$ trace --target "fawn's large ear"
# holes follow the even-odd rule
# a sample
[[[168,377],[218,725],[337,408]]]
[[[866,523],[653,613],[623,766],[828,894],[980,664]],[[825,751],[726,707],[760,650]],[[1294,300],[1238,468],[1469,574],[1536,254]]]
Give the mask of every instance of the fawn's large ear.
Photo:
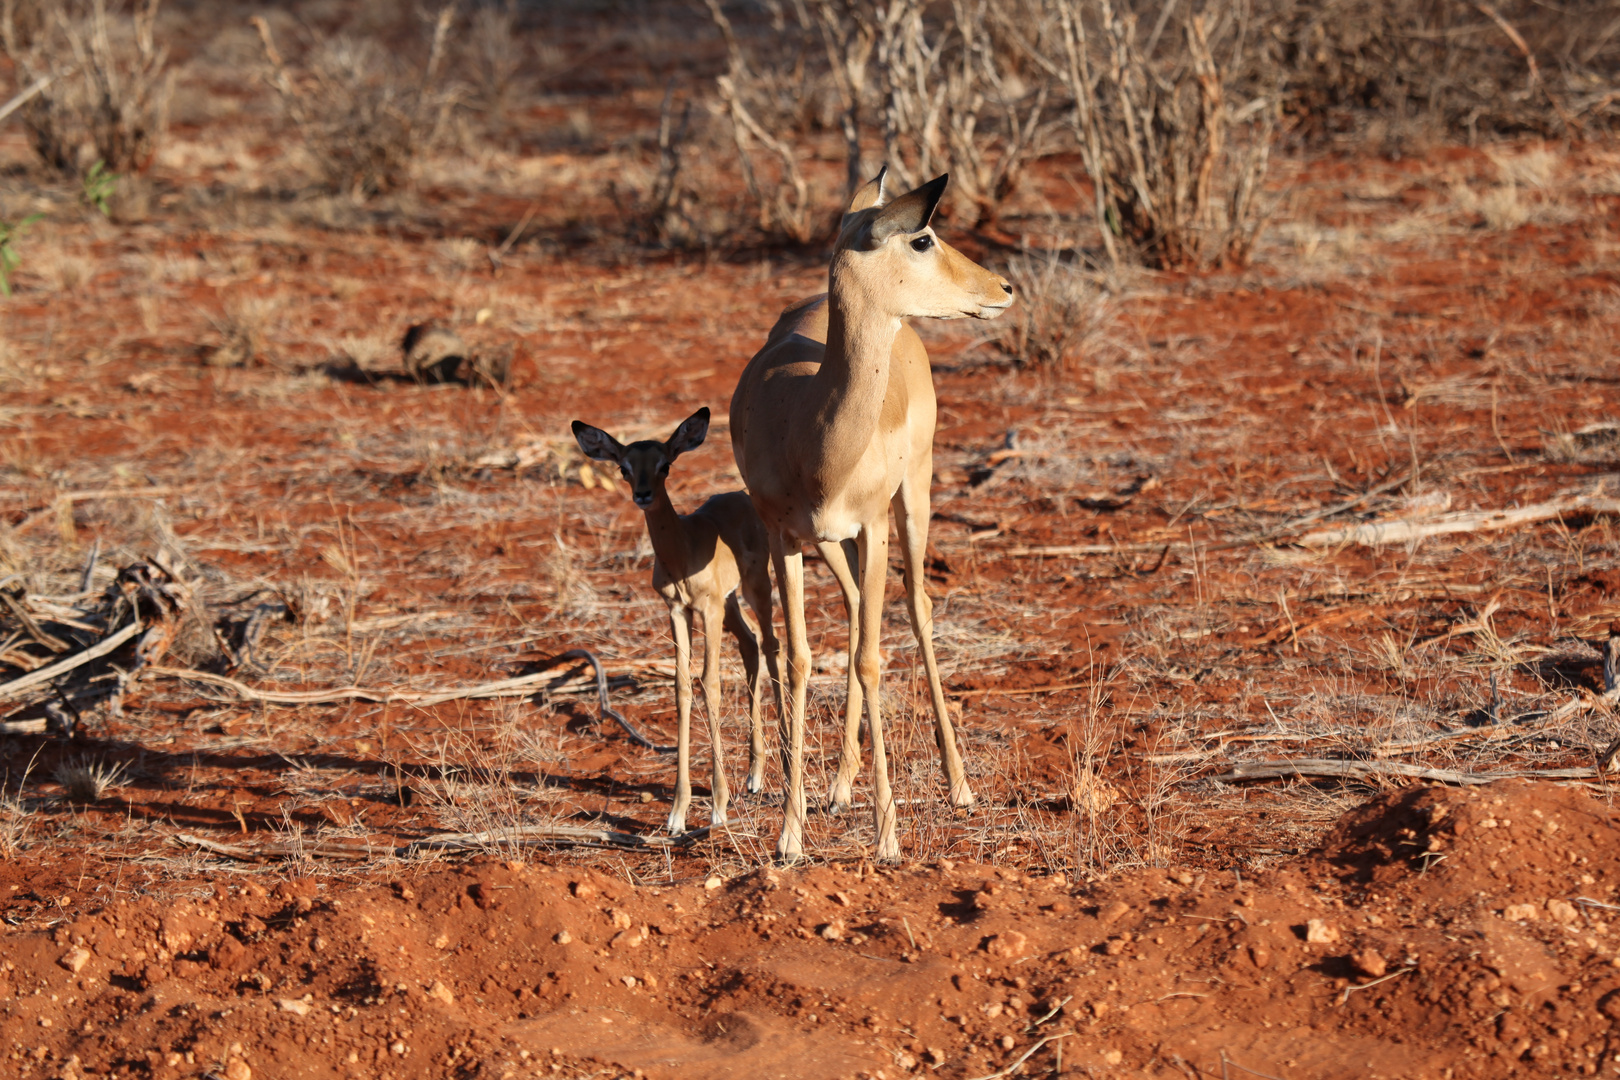
[[[899,197],[882,209],[873,220],[870,236],[873,243],[881,243],[896,234],[909,234],[918,232],[927,226],[941,199],[949,179],[949,174],[942,175]]]
[[[863,210],[882,205],[884,197],[884,185],[888,167],[884,165],[878,174],[855,192],[846,213],[852,214]]]
[[[710,421],[710,410],[706,407],[702,407],[680,424],[665,445],[667,453],[672,460],[679,454],[696,449],[705,441]]]
[[[604,461],[621,462],[626,448],[604,431],[575,419],[572,424],[572,430],[577,443],[584,454],[590,458]]]

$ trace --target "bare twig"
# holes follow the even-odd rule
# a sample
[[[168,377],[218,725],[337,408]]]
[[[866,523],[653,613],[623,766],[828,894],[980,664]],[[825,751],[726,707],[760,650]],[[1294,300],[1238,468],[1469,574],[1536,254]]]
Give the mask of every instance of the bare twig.
[[[1295,759],[1290,760],[1236,763],[1229,772],[1209,778],[1216,781],[1229,783],[1306,776],[1365,778],[1377,776],[1400,776],[1466,785],[1485,784],[1504,779],[1528,777],[1540,780],[1573,779],[1593,779],[1600,775],[1600,770],[1589,767],[1537,770],[1508,770],[1496,772],[1467,773],[1385,761],[1343,761],[1323,759]]]
[[[1025,1061],[1046,1045],[1071,1036],[1074,1032],[1063,1032],[1043,1037],[1015,1060],[1001,1070],[983,1077],[976,1080],[996,1080],[1013,1075]]]
[[[565,825],[533,825],[502,828],[473,833],[437,834],[409,844],[398,850],[402,857],[428,850],[484,849],[493,844],[546,843],[634,850],[658,850],[675,847],[686,847],[708,836],[713,826],[702,827],[676,836],[662,837],[648,837],[607,829]]]
[[[1416,967],[1406,967],[1366,983],[1357,985],[1347,985],[1342,992],[1338,1004],[1341,1006],[1347,1003],[1349,996],[1352,992],[1367,989],[1391,980],[1413,971]]]
[[[39,77],[31,84],[15,95],[3,105],[0,105],[0,122],[12,113],[24,105],[32,98],[45,90],[54,80],[57,76],[51,74],[47,74]],[[69,68],[62,72],[64,76],[73,74],[73,69]]]
[[[1572,513],[1620,513],[1620,499],[1595,495],[1577,495],[1512,509],[1453,513],[1425,520],[1396,519],[1310,533],[1300,538],[1298,543],[1307,547],[1331,547],[1353,544],[1372,546],[1406,542],[1431,536],[1499,530],[1557,518]]]
[[[0,685],[0,700],[6,700],[34,687],[48,683],[74,669],[93,660],[111,653],[143,629],[143,625],[138,621],[134,621],[92,646],[52,664]]]
[[[302,691],[273,691],[257,689],[231,678],[200,671],[153,666],[147,670],[154,674],[205,684],[229,691],[241,699],[269,704],[304,705],[353,700],[381,703],[405,703],[421,708],[457,700],[506,697],[522,697],[557,682],[550,670],[446,691],[429,693],[351,686]],[[656,744],[642,735],[608,703],[606,674],[600,660],[588,650],[568,650],[553,659],[553,663],[567,659],[586,659],[595,669],[599,704],[602,714],[615,720],[637,744],[660,753],[674,753],[675,747]],[[0,686],[0,697],[4,696],[5,687]]]

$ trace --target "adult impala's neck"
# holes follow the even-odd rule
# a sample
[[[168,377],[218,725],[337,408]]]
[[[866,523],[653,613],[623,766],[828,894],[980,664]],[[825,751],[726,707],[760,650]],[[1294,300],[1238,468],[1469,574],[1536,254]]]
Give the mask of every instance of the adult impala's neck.
[[[679,515],[671,503],[664,487],[660,485],[656,488],[654,501],[644,512],[650,541],[656,557],[667,572],[676,577],[684,575],[689,553],[686,532]]]
[[[822,436],[817,471],[823,476],[835,477],[847,475],[848,467],[864,453],[878,425],[888,386],[893,345],[902,320],[884,309],[836,257],[829,278],[827,338],[824,357],[815,381],[821,391],[821,407],[815,420]]]

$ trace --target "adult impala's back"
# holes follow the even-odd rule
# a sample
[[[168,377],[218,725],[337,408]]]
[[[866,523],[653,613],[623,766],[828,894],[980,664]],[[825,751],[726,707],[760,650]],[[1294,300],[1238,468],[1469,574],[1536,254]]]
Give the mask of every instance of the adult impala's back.
[[[905,317],[993,318],[1012,303],[1011,285],[939,240],[928,224],[949,179],[944,175],[886,204],[883,172],[858,192],[845,216],[829,273],[829,291],[786,309],[742,375],[731,405],[731,434],[736,461],[767,531],[783,604],[789,650],[790,715],[782,744],[789,796],[777,854],[788,860],[801,855],[805,807],[802,766],[806,685],[810,660],[804,617],[802,545],[816,544],[844,585],[851,607],[850,650],[871,728],[878,858],[900,857],[881,717],[879,644],[891,501],[903,551],[908,609],[927,673],[951,804],[962,807],[973,801],[945,704],[932,644],[931,603],[923,590],[922,567],[927,540],[935,400],[926,351]],[[834,810],[848,805],[860,755],[853,707],[830,800]],[[847,566],[850,548],[859,551],[858,595]]]

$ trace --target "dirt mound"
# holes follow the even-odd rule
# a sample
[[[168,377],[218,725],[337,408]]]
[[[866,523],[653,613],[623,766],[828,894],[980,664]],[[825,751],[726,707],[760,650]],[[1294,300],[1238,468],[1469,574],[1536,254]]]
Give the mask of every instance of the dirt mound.
[[[1222,1060],[1285,1077],[1476,1077],[1589,1075],[1620,1070],[1620,961],[1615,960],[1616,813],[1570,789],[1512,782],[1473,790],[1420,789],[1384,797],[1346,816],[1320,852],[1286,869],[1254,875],[1150,871],[1091,886],[949,863],[898,870],[829,866],[647,888],[594,872],[488,859],[371,885],[330,887],[308,877],[265,888],[221,883],[203,895],[115,904],[40,932],[9,934],[0,996],[0,1028],[19,1076],[499,1076],[633,1074],[656,1077],[984,1076],[1036,1048],[1028,1066],[1097,1076],[1219,1074]]]

